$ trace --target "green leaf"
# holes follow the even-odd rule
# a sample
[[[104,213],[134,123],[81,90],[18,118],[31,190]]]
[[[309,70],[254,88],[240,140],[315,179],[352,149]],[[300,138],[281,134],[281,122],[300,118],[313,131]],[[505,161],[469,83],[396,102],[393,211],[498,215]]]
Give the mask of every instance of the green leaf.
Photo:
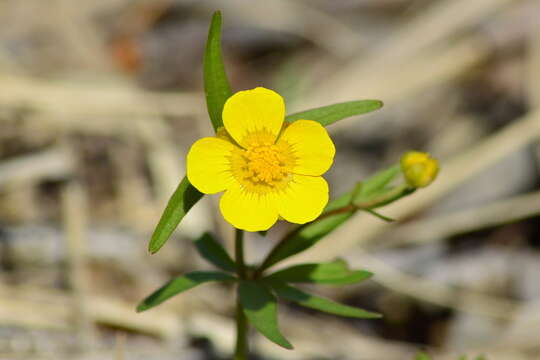
[[[368,113],[383,107],[383,102],[378,100],[360,100],[358,101],[352,101],[334,104],[304,111],[296,113],[286,116],[286,121],[291,122],[302,119],[309,120],[313,120],[318,122],[324,126],[326,126],[345,118],[357,115]]]
[[[378,172],[366,180],[357,185],[351,196],[351,202],[357,207],[364,210],[381,219],[390,222],[394,220],[372,210],[389,204],[413,193],[415,189],[409,187],[405,184],[393,186],[388,186],[401,172],[401,168],[398,164]]]
[[[431,359],[427,354],[423,353],[418,353],[415,358],[415,360],[431,360]]]
[[[343,213],[337,214],[300,226],[287,235],[269,254],[263,262],[260,268],[260,272],[285,259],[306,250],[314,245],[320,240],[352,217],[355,211],[351,210]],[[399,166],[395,165],[376,174],[367,180],[367,188],[364,192],[375,191],[391,182],[399,172]],[[343,194],[329,203],[326,207],[323,213],[333,211],[344,207],[351,204],[355,191],[351,191]]]
[[[237,278],[228,274],[220,272],[200,271],[195,271],[176,278],[170,281],[142,301],[137,307],[137,312],[142,312],[158,305],[172,297],[180,293],[206,282],[217,281],[233,281]]]
[[[314,309],[336,315],[357,318],[366,318],[370,319],[375,318],[381,318],[381,315],[358,308],[338,303],[331,300],[306,293],[297,288],[291,286],[281,282],[271,282],[270,284],[280,298],[295,302],[302,306]]]
[[[339,209],[340,208],[344,207],[350,204],[352,200],[353,193],[352,191],[343,194],[328,203],[326,207],[323,212],[324,213]]]
[[[343,260],[339,260],[334,262],[324,263],[311,263],[292,266],[276,272],[266,277],[269,280],[279,280],[285,282],[308,283],[315,283],[337,285],[343,285],[356,283],[370,278],[373,274],[364,270],[351,271]]]
[[[199,192],[196,188],[191,185],[187,177],[184,177],[170,199],[162,215],[149,243],[149,251],[153,254],[157,252],[166,242],[174,231],[180,222],[191,208],[202,198],[203,194]]]
[[[354,201],[354,205],[364,210],[372,210],[387,205],[396,201],[402,198],[410,195],[418,189],[409,187],[405,184],[391,188],[385,188],[367,196],[363,198],[356,197]]]
[[[353,215],[354,211],[344,213],[335,215],[300,226],[285,236],[272,250],[267,256],[260,267],[260,271],[264,270],[277,263],[289,257],[299,253],[313,246],[321,239],[349,219]],[[343,207],[349,205],[352,200],[352,191],[342,195],[329,203],[326,207],[324,212],[332,211]]]
[[[261,266],[260,270],[264,270],[277,263],[289,257],[299,253],[313,246],[321,239],[336,228],[342,224],[352,216],[353,211],[329,216],[323,219],[301,226],[292,232],[281,241],[269,254]]]
[[[198,251],[201,256],[212,264],[221,269],[226,271],[235,272],[236,270],[236,265],[235,263],[220,243],[217,242],[213,236],[209,233],[204,233],[200,238],[194,241],[196,247]]]
[[[221,14],[219,11],[214,13],[212,19],[209,30],[207,43],[203,61],[204,65],[204,85],[208,112],[215,131],[223,125],[222,116],[223,107],[226,101],[232,94],[231,88],[224,67],[221,48]]]
[[[241,281],[239,287],[239,296],[242,307],[248,319],[260,333],[273,342],[287,349],[292,349],[293,347],[283,336],[278,328],[277,313],[277,302],[275,297],[271,292],[268,287],[263,284],[252,281]]]
[[[364,181],[363,180],[357,192],[356,190],[354,200],[357,201],[361,201],[368,196],[373,194],[378,193],[386,187],[395,177],[401,173],[401,169],[399,165],[393,165],[393,166],[378,172]]]
[[[365,211],[378,218],[386,222],[393,222],[396,220],[394,219],[381,214],[374,210],[370,209],[365,209]]]

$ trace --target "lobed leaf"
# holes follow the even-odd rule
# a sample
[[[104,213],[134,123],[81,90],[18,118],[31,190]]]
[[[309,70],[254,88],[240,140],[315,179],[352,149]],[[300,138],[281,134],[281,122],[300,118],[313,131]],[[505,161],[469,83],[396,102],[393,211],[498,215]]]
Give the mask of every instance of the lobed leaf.
[[[302,306],[318,310],[324,312],[345,317],[362,318],[366,318],[370,319],[377,318],[381,318],[381,315],[376,313],[370,312],[362,309],[341,304],[325,298],[306,293],[299,289],[281,282],[270,282],[271,286],[279,297],[291,301],[295,302]]]
[[[222,58],[221,41],[221,14],[218,10],[213,15],[209,29],[207,43],[203,61],[204,69],[204,85],[207,105],[209,116],[215,131],[223,125],[222,116],[223,107],[226,101],[232,94],[231,88],[226,73]]]
[[[200,271],[195,271],[176,278],[170,281],[143,300],[136,308],[137,312],[142,312],[158,305],[176,295],[206,282],[219,281],[233,281],[237,278],[228,274],[220,272]]]
[[[189,210],[202,198],[203,194],[199,192],[196,188],[191,185],[187,177],[184,177],[170,199],[152,235],[149,245],[149,251],[153,254],[157,252],[167,241]]]
[[[291,122],[302,119],[318,121],[321,125],[326,126],[348,117],[368,113],[383,107],[383,102],[378,100],[359,100],[357,101],[352,101],[334,104],[299,112],[286,116],[286,121]]]
[[[271,280],[278,280],[283,282],[304,283],[315,283],[337,285],[353,284],[370,278],[373,274],[364,270],[351,271],[343,260],[337,260],[337,261],[325,263],[310,263],[291,266],[267,276],[265,279]]]
[[[235,272],[236,270],[236,264],[223,247],[210,233],[204,233],[200,238],[194,241],[196,247],[198,251],[201,256],[212,264],[221,269],[226,271]]]
[[[277,313],[277,301],[275,297],[266,285],[252,281],[241,281],[239,285],[239,297],[244,313],[252,325],[262,334],[271,341],[287,349],[292,349],[293,347],[281,333],[278,326]]]

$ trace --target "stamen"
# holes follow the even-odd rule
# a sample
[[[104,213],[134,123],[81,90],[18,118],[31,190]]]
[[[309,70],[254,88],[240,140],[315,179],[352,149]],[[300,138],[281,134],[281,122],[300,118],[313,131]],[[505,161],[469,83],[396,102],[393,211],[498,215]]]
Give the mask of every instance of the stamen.
[[[243,143],[247,144],[245,150],[239,150],[231,159],[231,163],[235,176],[246,189],[260,193],[269,191],[281,188],[288,183],[293,166],[295,162],[295,158],[292,154],[291,147],[286,143],[275,144],[272,135],[264,132],[250,134],[248,140]]]

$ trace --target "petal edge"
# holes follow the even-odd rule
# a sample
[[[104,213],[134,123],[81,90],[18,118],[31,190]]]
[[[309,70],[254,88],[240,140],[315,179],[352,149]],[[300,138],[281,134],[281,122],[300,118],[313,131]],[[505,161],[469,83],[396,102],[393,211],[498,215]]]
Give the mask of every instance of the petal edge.
[[[235,147],[232,143],[222,139],[214,137],[206,137],[198,140],[192,145],[187,155],[186,167],[188,179],[193,186],[203,193],[208,194],[216,193],[225,190],[235,182],[234,178],[231,171],[230,156]]]
[[[227,100],[224,106],[223,113],[223,120],[225,128],[238,144],[245,147],[247,145],[244,139],[249,134],[257,132],[265,132],[271,134],[275,140],[279,134],[285,115],[285,104],[283,98],[277,93],[272,90],[260,87],[254,89],[241,91],[236,93]]]
[[[232,187],[225,192],[221,198],[220,203],[220,209],[223,216],[230,224],[236,228],[252,232],[268,230],[278,219],[278,213],[275,201],[275,197],[273,193],[263,194],[250,193],[242,189],[238,185]]]
[[[320,124],[311,120],[297,120],[285,128],[277,143],[286,142],[292,149],[292,151],[296,158],[296,164],[293,170],[294,173],[304,175],[319,176],[325,173],[332,165],[335,153],[335,147],[326,129]]]
[[[294,174],[292,180],[284,191],[280,192],[277,200],[279,215],[288,221],[293,223],[302,224],[315,220],[321,214],[329,199],[329,189],[328,184],[324,178],[320,176],[307,176]]]

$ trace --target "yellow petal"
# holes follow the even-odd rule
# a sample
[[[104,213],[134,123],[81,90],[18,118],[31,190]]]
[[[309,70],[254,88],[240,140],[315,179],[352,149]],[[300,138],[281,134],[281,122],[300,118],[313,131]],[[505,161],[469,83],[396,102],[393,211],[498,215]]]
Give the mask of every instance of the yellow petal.
[[[293,179],[288,185],[286,189],[280,192],[277,200],[279,215],[289,222],[301,224],[311,221],[319,216],[328,202],[329,196],[329,190],[328,185],[324,178],[317,176],[293,175]]]
[[[297,174],[317,176],[321,175],[327,171],[332,164],[335,153],[335,147],[325,128],[320,124],[311,120],[298,120],[286,127],[279,139],[277,143],[286,142],[292,149],[292,153],[296,158],[296,162],[292,171]]]
[[[193,186],[203,193],[208,194],[216,193],[225,190],[235,181],[231,171],[230,160],[231,152],[235,149],[235,145],[225,140],[214,137],[205,137],[195,142],[189,151],[187,157],[187,177]]]
[[[262,231],[267,230],[278,220],[278,214],[276,206],[274,193],[263,194],[259,194],[241,189],[239,185],[235,185],[227,190],[221,198],[220,203],[220,209],[224,218],[236,228],[248,231]]]
[[[260,87],[255,88],[255,89],[237,92],[226,101],[223,111],[223,119],[224,125],[228,133],[242,146],[246,147],[245,136],[251,133],[258,132],[268,133],[273,136],[272,140],[276,139],[280,131],[285,115],[285,106],[283,98],[274,91]]]

